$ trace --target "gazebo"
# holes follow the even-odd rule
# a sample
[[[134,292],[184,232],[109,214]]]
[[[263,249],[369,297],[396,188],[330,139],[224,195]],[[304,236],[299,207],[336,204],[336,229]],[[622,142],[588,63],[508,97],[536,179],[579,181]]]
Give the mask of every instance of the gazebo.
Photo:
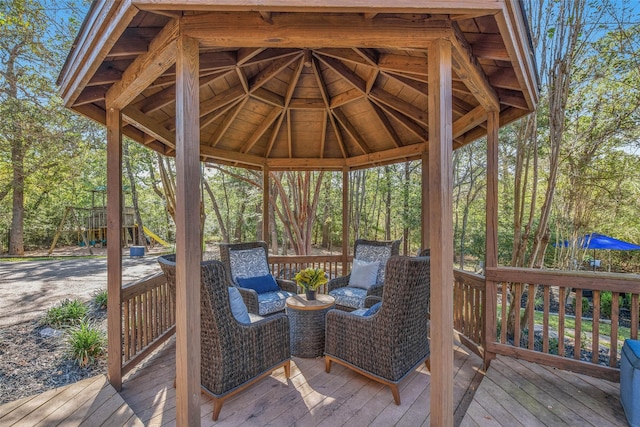
[[[416,1],[308,0],[94,0],[59,78],[64,105],[107,126],[108,215],[108,242],[119,242],[122,222],[122,135],[163,154],[176,157],[177,181],[176,233],[177,237],[176,357],[177,419],[179,425],[199,425],[200,386],[199,193],[200,161],[207,161],[263,170],[266,208],[270,170],[337,170],[343,172],[345,204],[350,170],[416,159],[423,160],[422,247],[431,249],[431,362],[432,374],[431,425],[452,425],[453,364],[452,163],[452,150],[486,135],[488,143],[487,234],[486,267],[497,266],[497,182],[498,128],[534,111],[537,101],[537,84],[527,25],[517,0]],[[110,243],[108,250],[109,379],[114,387],[121,387],[121,270],[122,248]],[[345,208],[343,254],[347,254],[348,218]],[[496,297],[487,291],[487,300]]]

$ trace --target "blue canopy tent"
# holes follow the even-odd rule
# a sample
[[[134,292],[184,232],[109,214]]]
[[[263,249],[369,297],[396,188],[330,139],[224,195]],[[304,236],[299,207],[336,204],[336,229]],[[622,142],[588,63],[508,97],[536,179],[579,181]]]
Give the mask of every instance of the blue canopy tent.
[[[578,240],[578,247],[585,249],[590,249],[594,250],[594,260],[592,264],[593,269],[599,266],[596,262],[595,255],[595,250],[620,250],[624,251],[633,250],[640,250],[640,245],[627,242],[608,236],[597,233],[589,233]],[[570,246],[570,242],[566,241],[564,243],[565,247]],[[609,270],[610,268],[610,259],[609,261]]]

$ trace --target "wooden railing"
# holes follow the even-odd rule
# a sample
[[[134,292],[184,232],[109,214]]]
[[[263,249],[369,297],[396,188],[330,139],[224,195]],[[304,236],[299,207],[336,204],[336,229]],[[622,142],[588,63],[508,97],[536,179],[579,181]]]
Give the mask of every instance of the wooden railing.
[[[327,255],[325,256],[269,256],[269,261],[272,274],[278,278],[293,280],[296,273],[302,269],[311,267],[316,268],[322,268],[328,275],[329,279],[339,277],[343,275],[343,271],[349,271],[353,256],[348,256],[348,265],[343,267],[343,259],[342,255]],[[327,288],[325,284],[319,289],[319,293],[327,293]]]
[[[495,313],[495,316],[487,316],[487,341],[485,350],[490,353],[502,354],[612,380],[619,379],[619,362],[620,350],[625,338],[638,339],[640,275],[577,272],[499,267],[487,269],[487,293],[494,296],[488,300],[494,307],[488,307],[487,313]],[[601,310],[602,299],[608,299],[611,294],[611,305],[603,305],[606,313]],[[583,299],[589,293],[590,299],[585,299],[583,309]],[[568,310],[575,312],[569,315]]]
[[[484,357],[484,316],[485,280],[483,276],[469,272],[458,270],[454,270],[454,305],[453,309],[454,321],[454,328],[459,334],[458,338],[462,341],[462,343],[481,357]]]
[[[156,348],[170,337],[175,332],[175,303],[169,291],[164,275],[162,273],[125,285],[122,290],[122,304],[123,320],[122,327],[123,349],[122,370],[123,374],[130,370]]]

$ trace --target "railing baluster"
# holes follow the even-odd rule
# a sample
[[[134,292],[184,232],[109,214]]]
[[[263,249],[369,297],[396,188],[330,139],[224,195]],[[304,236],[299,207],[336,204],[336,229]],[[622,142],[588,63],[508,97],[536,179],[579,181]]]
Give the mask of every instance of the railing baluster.
[[[577,289],[575,293],[575,336],[574,355],[574,359],[580,360],[581,347],[582,313],[582,289]]]
[[[633,292],[631,303],[631,321],[630,334],[630,338],[636,340],[638,339],[638,329],[639,319],[638,312],[639,307],[638,294]]]
[[[565,357],[565,340],[564,342],[565,334],[565,310],[566,292],[566,288],[560,285],[558,295],[559,304],[558,321],[558,355]]]
[[[502,300],[501,313],[502,318],[501,323],[501,331],[500,342],[506,345],[507,339],[507,317],[509,286],[507,282],[501,282],[502,289],[501,293],[502,292],[501,296]]]
[[[549,322],[550,300],[550,287],[544,285],[543,294],[543,333],[542,344],[544,353],[549,353]]]
[[[534,349],[535,341],[535,330],[534,319],[535,297],[536,292],[535,287],[532,283],[528,285],[527,300],[527,308],[528,314],[527,318],[528,338],[528,348],[532,350]]]
[[[593,307],[593,311],[592,342],[592,363],[599,363],[599,336],[600,314],[600,291],[594,290],[592,295]]]
[[[515,284],[515,296],[511,303],[514,307],[514,314],[515,312],[514,321],[514,344],[517,348],[521,346],[520,340],[521,328],[521,313],[520,313],[522,293],[522,284]]]
[[[610,354],[610,367],[617,367],[618,343],[618,336],[619,314],[619,292],[612,292],[611,317],[611,332],[610,341],[611,345]]]

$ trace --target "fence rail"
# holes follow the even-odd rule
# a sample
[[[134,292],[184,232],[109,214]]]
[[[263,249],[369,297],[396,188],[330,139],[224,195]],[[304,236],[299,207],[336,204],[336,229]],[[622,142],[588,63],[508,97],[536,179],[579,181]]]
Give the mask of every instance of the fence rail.
[[[625,338],[638,339],[640,275],[545,270],[499,267],[487,269],[487,287],[495,296],[495,317],[486,320],[495,326],[496,336],[487,338],[486,350],[493,353],[504,354],[608,379],[619,379],[618,367],[621,347]]]
[[[175,332],[175,303],[169,291],[164,275],[160,273],[153,276],[125,285],[122,290],[122,335],[123,343],[122,370],[123,374],[130,370],[152,351],[169,338]]]
[[[322,268],[327,274],[329,279],[339,277],[343,275],[343,271],[349,271],[353,256],[348,256],[348,266],[343,266],[343,259],[342,255],[327,255],[325,256],[269,256],[269,261],[272,274],[279,278],[292,280],[297,272],[305,268],[313,267],[314,268]],[[328,293],[327,286],[324,285],[318,289],[318,293]]]

